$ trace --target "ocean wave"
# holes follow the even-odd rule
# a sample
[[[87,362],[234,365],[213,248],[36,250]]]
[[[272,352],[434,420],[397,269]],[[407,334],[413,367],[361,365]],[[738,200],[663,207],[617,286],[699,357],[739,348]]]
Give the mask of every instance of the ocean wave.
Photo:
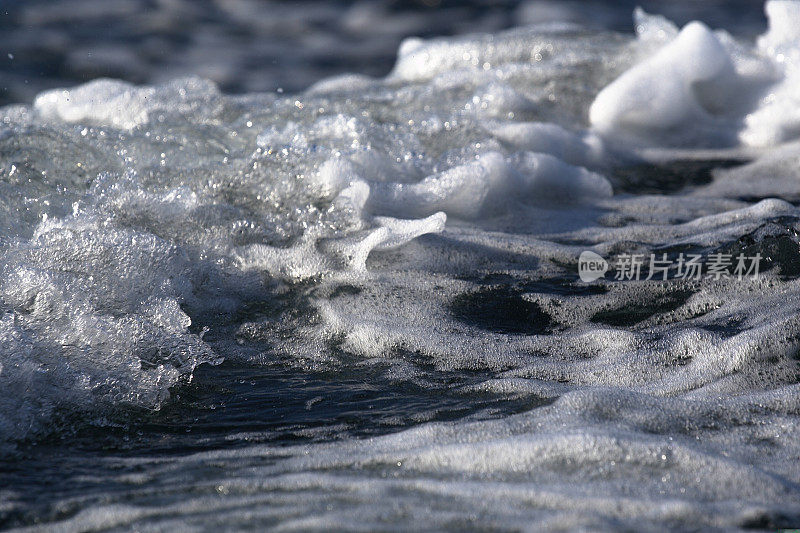
[[[118,499],[78,511],[61,523],[66,530],[137,525],[169,530],[177,520],[197,521],[197,509],[215,509],[219,526],[266,524],[295,528],[384,528],[401,519],[422,527],[508,527],[575,528],[780,526],[797,522],[800,474],[797,470],[800,214],[797,209],[797,128],[798,3],[772,0],[766,4],[771,27],[754,45],[695,21],[681,29],[664,18],[636,12],[637,38],[569,25],[538,26],[491,34],[404,41],[392,73],[382,79],[348,75],[320,81],[305,93],[226,96],[210,81],[190,77],[145,87],[110,79],[41,93],[31,105],[0,109],[0,269],[0,389],[0,436],[11,454],[17,445],[68,431],[74,414],[100,428],[118,413],[157,409],[193,377],[198,366],[228,361],[349,374],[377,368],[387,388],[406,383],[428,390],[448,390],[441,373],[472,372],[478,378],[456,394],[495,394],[536,400],[536,407],[487,419],[422,424],[389,436],[289,447],[254,446],[178,457],[170,463],[144,458],[157,492],[170,475],[208,463],[224,464],[178,503],[129,505]],[[728,270],[717,277],[579,281],[578,258],[586,249],[604,257],[740,254],[763,259],[759,279],[738,279]]]

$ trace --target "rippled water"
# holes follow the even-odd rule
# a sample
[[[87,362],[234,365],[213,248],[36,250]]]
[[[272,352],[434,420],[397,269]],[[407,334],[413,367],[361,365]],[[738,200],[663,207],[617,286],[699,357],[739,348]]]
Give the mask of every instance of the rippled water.
[[[566,4],[527,2],[515,12],[538,25],[501,32],[402,41],[394,68],[384,78],[352,73],[321,79],[304,92],[227,94],[206,78],[193,77],[140,86],[109,79],[40,93],[31,104],[2,107],[0,131],[0,518],[3,526],[82,530],[479,528],[553,530],[774,529],[800,526],[800,357],[799,116],[800,2],[768,2],[769,30],[735,18],[736,3],[681,12],[700,16],[708,8],[733,34],[696,22],[683,26],[637,9],[634,35],[611,30],[600,15],[628,10],[596,7],[596,21]],[[580,281],[577,258],[587,250],[610,260],[629,254],[703,257],[707,269],[713,254],[761,256],[760,276],[684,278],[674,267],[661,279]]]

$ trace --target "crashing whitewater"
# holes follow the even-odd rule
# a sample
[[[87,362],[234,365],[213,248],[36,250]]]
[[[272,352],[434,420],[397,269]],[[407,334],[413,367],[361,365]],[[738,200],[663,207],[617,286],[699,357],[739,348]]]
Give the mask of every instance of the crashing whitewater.
[[[491,411],[446,422],[421,413],[418,423],[383,436],[356,438],[343,429],[335,440],[281,446],[254,444],[165,458],[116,459],[139,470],[116,480],[125,490],[58,518],[67,530],[110,527],[168,530],[182,523],[199,527],[390,528],[400,521],[421,528],[567,529],[788,527],[800,523],[800,202],[800,2],[768,1],[769,30],[753,44],[694,21],[680,29],[663,17],[636,11],[636,38],[561,24],[483,35],[403,42],[394,71],[383,80],[350,74],[321,81],[302,94],[222,95],[212,83],[195,77],[144,87],[107,79],[38,95],[32,105],[0,108],[0,450],[9,455],[80,423],[102,428],[128,411],[156,410],[204,364],[276,364],[306,372],[378,372],[386,388],[416,387],[456,394],[467,405],[475,394],[522,398],[532,407],[514,412]],[[580,282],[577,259],[587,249],[601,255],[757,252],[766,259],[759,279],[684,279]],[[453,391],[443,376],[465,373],[478,379]],[[0,506],[15,507],[16,487],[0,491]],[[181,472],[206,468],[205,477],[186,479]]]

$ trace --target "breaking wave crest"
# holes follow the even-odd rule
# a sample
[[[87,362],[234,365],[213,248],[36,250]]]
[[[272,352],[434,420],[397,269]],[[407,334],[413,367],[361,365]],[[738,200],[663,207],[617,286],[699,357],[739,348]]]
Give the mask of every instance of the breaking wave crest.
[[[190,77],[151,87],[107,79],[40,94],[32,105],[2,107],[0,130],[0,437],[7,448],[70,430],[73,414],[101,427],[120,412],[157,409],[204,364],[231,362],[337,373],[377,372],[386,388],[417,387],[469,399],[479,394],[526,400],[531,408],[429,423],[380,437],[276,448],[263,445],[182,457],[169,466],[150,458],[156,477],[209,460],[226,466],[198,484],[192,497],[166,508],[116,502],[84,510],[65,520],[67,528],[110,527],[147,521],[163,529],[202,508],[219,510],[218,524],[280,523],[285,527],[385,527],[397,517],[424,527],[484,526],[563,528],[615,528],[625,524],[727,527],[797,523],[800,518],[798,364],[800,344],[800,182],[796,163],[799,146],[800,3],[776,0],[766,3],[771,27],[754,45],[695,21],[681,28],[662,17],[636,11],[636,38],[569,25],[541,26],[493,34],[403,42],[394,70],[383,80],[353,75],[325,79],[301,94],[222,95],[212,82]],[[586,249],[608,258],[621,254],[759,254],[765,261],[759,279],[683,279],[580,282],[577,258]],[[454,388],[442,375],[468,374],[475,378]],[[242,518],[236,507],[246,503],[264,511]]]

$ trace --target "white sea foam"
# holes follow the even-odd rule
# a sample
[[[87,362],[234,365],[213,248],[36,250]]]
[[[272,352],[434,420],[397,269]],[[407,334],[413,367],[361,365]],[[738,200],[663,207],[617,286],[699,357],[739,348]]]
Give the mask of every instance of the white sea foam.
[[[383,80],[347,77],[320,82],[309,93],[223,97],[212,83],[191,78],[151,87],[104,81],[42,94],[33,105],[0,110],[0,266],[0,389],[0,433],[5,444],[61,432],[72,424],[69,413],[99,425],[116,409],[156,409],[200,364],[227,359],[357,375],[362,371],[381,372],[386,384],[453,393],[445,376],[468,375],[475,379],[457,389],[467,405],[476,395],[492,393],[529,402],[514,414],[498,410],[480,413],[495,420],[426,423],[389,436],[289,447],[252,446],[180,457],[141,459],[139,475],[117,480],[124,488],[92,508],[82,508],[59,523],[66,531],[108,527],[166,530],[180,523],[189,527],[382,528],[402,519],[419,528],[468,527],[584,529],[785,526],[800,517],[797,461],[800,214],[791,202],[798,192],[795,133],[796,2],[768,2],[770,29],[755,47],[695,21],[679,29],[664,19],[637,13],[637,39],[565,25],[522,29],[499,34],[405,41],[392,74]],[[576,258],[587,248],[606,257],[621,253],[759,253],[767,259],[761,279],[579,283]],[[724,157],[758,156],[754,162],[726,169],[704,148]],[[187,481],[176,473],[203,465],[208,476]],[[659,160],[647,160],[645,149],[659,149]]]

